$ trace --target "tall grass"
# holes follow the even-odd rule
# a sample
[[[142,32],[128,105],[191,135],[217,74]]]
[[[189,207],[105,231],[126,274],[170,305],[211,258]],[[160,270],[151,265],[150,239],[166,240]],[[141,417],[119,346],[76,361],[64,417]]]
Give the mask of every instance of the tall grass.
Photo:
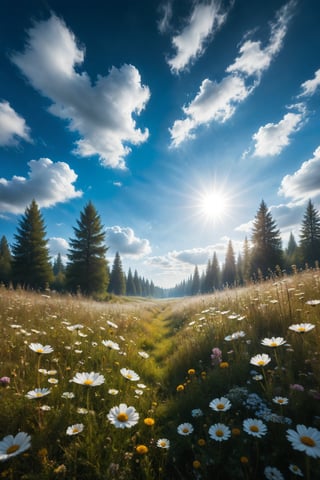
[[[85,299],[47,295],[43,296],[21,291],[0,290],[0,327],[2,342],[0,353],[0,441],[4,436],[25,432],[30,436],[31,447],[20,453],[18,445],[16,455],[0,460],[0,478],[33,480],[61,478],[83,480],[124,479],[128,480],[229,479],[295,478],[301,473],[309,480],[320,477],[320,395],[319,332],[320,302],[309,300],[320,300],[320,276],[317,270],[236,290],[229,290],[217,294],[174,300],[141,300],[106,303],[91,302]],[[139,414],[139,420],[126,428],[119,428],[111,422],[110,410],[124,403]],[[94,372],[104,377],[104,382],[97,386],[74,383],[75,374]],[[295,430],[297,425],[312,427],[298,444],[300,452],[287,437],[289,430]],[[271,347],[260,344],[264,338],[283,337],[284,345]],[[258,353],[270,356],[270,362],[263,366],[252,365],[251,361]],[[303,323],[315,325],[309,332],[298,333],[288,327]],[[52,346],[52,353],[37,353],[31,348],[33,343]],[[47,395],[30,399],[26,395],[38,388],[51,389]],[[261,429],[257,437],[245,424],[250,417]],[[132,380],[122,375],[124,367],[131,371]],[[221,405],[229,400],[231,406],[224,410]],[[211,406],[216,403],[221,406],[216,410]],[[73,435],[69,427],[75,426]]]

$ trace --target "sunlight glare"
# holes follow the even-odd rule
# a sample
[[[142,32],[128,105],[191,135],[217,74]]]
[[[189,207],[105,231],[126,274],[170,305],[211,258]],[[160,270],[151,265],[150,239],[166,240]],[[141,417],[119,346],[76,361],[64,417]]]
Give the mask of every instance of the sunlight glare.
[[[220,220],[227,214],[228,210],[228,200],[226,196],[223,192],[216,190],[212,191],[207,191],[200,195],[199,208],[200,206],[200,213],[208,220]]]

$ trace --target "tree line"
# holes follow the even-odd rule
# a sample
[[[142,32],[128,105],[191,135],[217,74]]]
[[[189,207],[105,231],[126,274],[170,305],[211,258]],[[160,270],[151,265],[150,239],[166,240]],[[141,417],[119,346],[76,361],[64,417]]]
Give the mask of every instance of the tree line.
[[[184,296],[211,293],[222,288],[245,285],[249,283],[281,275],[285,271],[289,273],[301,269],[318,267],[320,258],[320,215],[310,199],[308,203],[301,224],[299,239],[299,243],[296,242],[294,235],[290,234],[287,248],[283,250],[280,231],[277,227],[276,223],[267,207],[266,203],[262,200],[253,222],[250,243],[247,236],[244,241],[242,251],[236,259],[231,239],[228,243],[224,264],[220,267],[215,251],[213,257],[208,260],[206,270],[200,274],[197,265],[190,277],[169,290],[169,296]]]
[[[130,268],[127,275],[124,273],[120,256],[117,251],[111,269],[105,256],[108,249],[105,243],[105,232],[99,215],[92,202],[88,203],[81,212],[77,224],[74,228],[74,237],[69,240],[69,247],[67,255],[68,261],[64,266],[60,252],[52,263],[50,256],[44,220],[35,199],[27,208],[18,225],[14,238],[14,243],[10,249],[5,235],[0,239],[0,282],[6,286],[20,287],[25,289],[40,290],[51,289],[61,292],[67,292],[104,298],[109,294],[120,295],[149,296],[162,296],[162,289],[155,286],[153,282],[139,276],[136,269],[133,274]]]
[[[287,248],[283,250],[280,232],[264,200],[261,202],[253,223],[250,241],[245,237],[242,251],[236,260],[232,240],[228,244],[224,263],[221,268],[215,251],[208,261],[206,270],[200,274],[197,265],[192,276],[170,289],[157,288],[153,282],[139,276],[136,270],[132,273],[130,267],[127,276],[123,270],[120,255],[116,252],[111,269],[106,258],[107,248],[105,241],[105,233],[100,217],[91,201],[84,207],[74,228],[74,237],[70,239],[66,266],[59,253],[52,263],[50,256],[44,220],[35,199],[27,208],[18,225],[13,244],[10,248],[5,235],[0,239],[0,281],[3,285],[36,290],[52,289],[62,292],[67,292],[104,298],[109,294],[120,295],[155,297],[195,295],[202,293],[211,293],[219,289],[241,285],[282,274],[284,270],[300,269],[317,266],[320,259],[320,214],[309,199],[302,221],[298,244],[291,232]]]

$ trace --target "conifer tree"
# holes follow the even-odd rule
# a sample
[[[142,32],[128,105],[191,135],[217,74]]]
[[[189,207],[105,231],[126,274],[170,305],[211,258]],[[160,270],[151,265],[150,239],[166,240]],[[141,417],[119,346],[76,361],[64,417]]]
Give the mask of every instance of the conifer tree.
[[[303,219],[300,234],[300,248],[302,257],[304,262],[309,264],[309,266],[314,266],[315,262],[320,260],[320,214],[315,208],[311,200],[309,200]]]
[[[65,287],[65,267],[62,261],[61,255],[59,252],[57,256],[54,260],[53,265],[53,272],[54,278],[52,284],[52,288],[58,291],[62,291]]]
[[[294,236],[292,232],[291,231],[289,238],[288,245],[285,251],[285,259],[284,257],[286,269],[287,268],[289,268],[293,265],[297,265],[297,263],[300,263],[299,254],[299,249]]]
[[[1,240],[0,241],[0,280],[4,285],[8,286],[10,282],[12,279],[12,268],[11,263],[12,259],[10,249],[7,240],[5,236],[2,236]]]
[[[197,266],[195,266],[194,273],[192,279],[191,291],[191,295],[196,295],[200,293],[200,280],[199,271]]]
[[[110,276],[109,291],[109,292],[114,294],[117,295],[124,295],[126,292],[126,281],[124,273],[122,268],[122,264],[119,252],[116,252]]]
[[[280,232],[277,228],[276,224],[268,210],[266,203],[262,199],[260,206],[253,223],[252,236],[252,243],[253,245],[251,261],[251,273],[256,274],[260,270],[264,278],[266,276],[278,266],[282,269],[283,261],[282,243],[281,241]]]
[[[251,260],[251,256],[248,238],[246,236],[244,241],[243,248],[243,253],[242,268],[242,272],[243,282],[245,283],[249,281],[250,279]]]
[[[21,219],[17,228],[17,232],[14,237],[15,243],[12,248],[12,271],[15,284],[20,284],[22,287],[36,289],[45,289],[52,280],[52,270],[47,243],[44,221],[37,204],[35,200],[32,200],[31,204],[27,207],[24,214]]]
[[[223,269],[222,276],[223,284],[228,284],[226,285],[232,286],[235,284],[236,280],[236,269],[235,256],[233,248],[232,242],[233,241],[229,240]]]
[[[68,287],[74,291],[80,290],[84,295],[91,295],[95,293],[102,293],[106,292],[109,280],[107,259],[105,257],[107,250],[105,243],[105,233],[100,218],[92,202],[89,202],[80,214],[80,218],[77,222],[77,227],[74,227],[75,238],[70,239],[70,247],[67,255],[69,262],[66,269],[66,278]]]
[[[212,260],[212,280],[213,290],[215,290],[220,289],[221,285],[221,273],[219,264],[216,252],[214,252]]]
[[[126,286],[126,294],[129,296],[135,296],[136,294],[135,286],[132,273],[131,268],[129,268],[127,277]]]
[[[136,293],[137,296],[141,296],[142,294],[142,290],[141,281],[138,275],[138,274],[137,270],[135,270],[133,279]]]

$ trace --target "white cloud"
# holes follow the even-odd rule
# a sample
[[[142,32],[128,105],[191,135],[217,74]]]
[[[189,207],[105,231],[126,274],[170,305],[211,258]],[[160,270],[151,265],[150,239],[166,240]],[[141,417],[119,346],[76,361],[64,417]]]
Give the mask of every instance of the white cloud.
[[[305,202],[309,199],[320,195],[320,145],[314,152],[312,158],[302,163],[301,167],[292,175],[286,175],[282,180],[280,188],[278,193],[286,197],[292,198],[293,201],[298,202]]]
[[[121,256],[126,256],[141,257],[147,255],[151,252],[151,248],[149,240],[140,238],[136,236],[133,229],[129,227],[112,226],[106,228],[106,242],[107,246],[111,248],[114,253],[118,251]]]
[[[285,114],[281,121],[277,124],[273,123],[269,123],[264,126],[260,127],[258,131],[252,137],[255,142],[255,149],[253,155],[262,157],[267,156],[272,156],[280,154],[283,149],[290,144],[290,136],[301,128],[303,124],[303,114],[299,113],[290,113]]]
[[[0,102],[0,146],[9,146],[16,145],[19,139],[21,139],[31,143],[30,133],[30,129],[27,125],[24,119],[19,115],[14,110],[7,101],[4,100]]]
[[[76,173],[64,162],[53,162],[47,158],[42,158],[38,160],[32,160],[28,163],[30,170],[27,178],[20,176],[13,176],[11,180],[0,178],[0,211],[16,214],[24,212],[27,205],[35,198],[39,207],[50,207],[58,203],[65,202],[73,198],[81,197],[83,192],[75,190],[73,183],[78,179]]]
[[[249,233],[253,230],[252,229],[254,221],[252,220],[249,221],[245,223],[241,224],[235,228],[235,232],[236,231],[242,232]]]
[[[202,125],[213,121],[224,122],[234,114],[236,107],[248,97],[259,84],[263,72],[269,67],[272,60],[281,49],[296,0],[292,0],[277,13],[276,20],[271,26],[271,32],[268,45],[263,49],[260,42],[254,42],[248,39],[240,48],[240,54],[232,65],[225,70],[229,73],[219,84],[208,79],[203,80],[197,95],[183,110],[186,116],[183,120],[176,120],[170,130],[171,137],[171,146],[176,147],[186,140],[195,137],[195,129]]]
[[[169,1],[168,2],[160,5],[159,10],[161,17],[158,22],[158,28],[159,30],[162,34],[166,32],[170,29],[170,24],[172,16],[172,3],[173,2]]]
[[[68,121],[70,130],[79,133],[81,137],[76,143],[75,154],[86,157],[98,154],[102,165],[115,168],[125,168],[125,158],[131,150],[127,144],[137,145],[147,140],[149,134],[148,130],[142,131],[136,127],[136,122],[133,116],[139,115],[146,105],[150,96],[149,88],[141,84],[141,78],[138,71],[134,66],[125,64],[119,69],[113,66],[107,76],[98,76],[96,83],[92,84],[90,79],[86,72],[77,72],[84,60],[85,50],[78,46],[74,35],[67,27],[63,21],[53,14],[48,20],[35,23],[28,33],[28,39],[23,53],[16,53],[12,56],[12,60],[21,70],[34,88],[53,102],[48,111],[58,117]]]
[[[227,17],[227,13],[220,11],[221,6],[219,1],[212,0],[209,4],[203,3],[196,3],[185,28],[180,33],[172,38],[172,43],[177,52],[175,56],[167,60],[172,72],[177,74],[187,68],[190,63],[194,61],[204,53],[205,49],[205,43],[223,24]]]
[[[306,96],[312,96],[316,91],[320,85],[320,69],[318,69],[315,73],[315,75],[313,79],[305,81],[301,86],[302,90],[302,92],[299,96],[299,97]]]

